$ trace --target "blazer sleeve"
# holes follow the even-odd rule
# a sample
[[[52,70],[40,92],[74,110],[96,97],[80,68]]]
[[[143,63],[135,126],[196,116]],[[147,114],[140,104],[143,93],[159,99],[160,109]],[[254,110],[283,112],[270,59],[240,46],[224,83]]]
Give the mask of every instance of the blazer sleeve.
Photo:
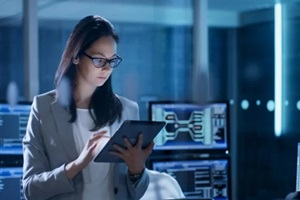
[[[132,183],[129,178],[129,174],[127,170],[126,174],[127,172],[126,178],[127,188],[129,192],[130,199],[137,200],[141,198],[144,194],[149,184],[149,176],[147,170],[144,170],[144,171],[140,180],[135,183]],[[138,120],[140,119],[139,114],[139,108],[137,103],[130,100],[125,108],[125,112],[129,113],[128,114],[128,119],[131,120]]]
[[[64,169],[64,164],[54,169],[50,169],[50,164],[47,158],[47,154],[45,148],[43,137],[43,132],[41,116],[40,112],[37,98],[35,97],[32,104],[31,111],[28,122],[27,127],[26,133],[23,139],[23,187],[24,195],[26,199],[48,199],[55,196],[59,194],[66,193],[74,191],[74,188],[72,184],[68,179],[65,174]],[[44,107],[48,105],[46,105],[40,105]]]
[[[128,173],[127,174],[127,184],[131,198],[130,199],[138,200],[143,197],[148,187],[150,181],[148,172],[145,169],[140,180],[135,183],[131,183]]]

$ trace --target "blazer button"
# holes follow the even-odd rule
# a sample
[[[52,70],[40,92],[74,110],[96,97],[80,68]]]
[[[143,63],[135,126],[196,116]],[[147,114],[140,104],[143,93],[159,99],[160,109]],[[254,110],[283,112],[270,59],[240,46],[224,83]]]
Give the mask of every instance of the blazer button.
[[[118,188],[116,186],[114,189],[114,194],[117,194],[118,192]]]

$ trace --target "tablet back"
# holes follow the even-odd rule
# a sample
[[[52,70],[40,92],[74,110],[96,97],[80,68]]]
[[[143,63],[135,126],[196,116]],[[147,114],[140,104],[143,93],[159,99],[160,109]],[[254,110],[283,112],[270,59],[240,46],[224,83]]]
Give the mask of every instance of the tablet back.
[[[123,160],[109,153],[111,150],[115,150],[116,149],[112,146],[117,143],[120,147],[126,148],[124,144],[124,137],[128,138],[132,145],[135,145],[137,141],[139,133],[143,133],[143,143],[142,147],[144,148],[150,144],[158,133],[159,133],[166,123],[165,122],[151,121],[129,120],[125,120],[121,126],[118,130],[111,138],[95,158],[94,161],[97,162],[123,162]]]

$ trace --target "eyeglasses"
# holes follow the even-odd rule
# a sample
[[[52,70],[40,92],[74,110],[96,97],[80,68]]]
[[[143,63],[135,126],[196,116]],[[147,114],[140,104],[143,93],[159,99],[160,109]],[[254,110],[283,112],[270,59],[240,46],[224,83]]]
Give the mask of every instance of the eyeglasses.
[[[89,55],[85,53],[82,54],[84,55],[92,60],[93,63],[96,68],[100,68],[104,67],[108,62],[110,67],[111,68],[115,68],[121,63],[122,59],[119,55],[115,55],[117,56],[111,59],[101,58],[96,58]]]

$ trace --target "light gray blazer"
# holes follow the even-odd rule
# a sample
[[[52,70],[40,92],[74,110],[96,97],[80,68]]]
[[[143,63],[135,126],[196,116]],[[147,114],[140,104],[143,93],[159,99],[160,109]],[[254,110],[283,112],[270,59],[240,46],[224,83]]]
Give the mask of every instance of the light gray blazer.
[[[83,186],[83,179],[81,172],[70,182],[65,174],[64,169],[66,164],[74,160],[79,156],[76,149],[72,131],[72,126],[68,121],[70,118],[68,111],[61,106],[56,99],[56,93],[54,90],[35,97],[33,101],[26,133],[23,140],[23,153],[24,157],[23,172],[23,190],[26,199],[41,200],[45,199],[66,200],[82,200]],[[129,180],[127,164],[122,163],[116,164],[111,164],[110,172],[113,177],[112,189],[115,196],[115,200],[131,200],[140,199],[147,189],[149,182],[149,176],[146,169],[140,181],[133,185]],[[118,95],[123,107],[122,117],[120,122],[114,122],[111,127],[111,133],[114,134],[124,120],[129,119],[139,119],[139,114],[138,105],[134,102]]]

